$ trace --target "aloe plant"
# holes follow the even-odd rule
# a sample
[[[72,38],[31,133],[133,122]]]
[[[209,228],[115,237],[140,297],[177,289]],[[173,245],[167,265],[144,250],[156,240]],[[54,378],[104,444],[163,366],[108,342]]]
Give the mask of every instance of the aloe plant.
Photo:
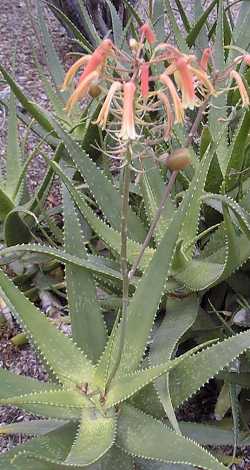
[[[230,28],[231,49],[224,49],[230,9],[223,9],[223,1],[213,2],[204,12],[200,3],[196,1],[196,24],[192,26],[180,2],[176,2],[187,33],[182,35],[168,1],[148,2],[149,19],[156,26],[154,32],[149,24],[143,26],[130,46],[134,48],[144,46],[143,55],[134,56],[134,65],[138,57],[146,62],[155,59],[153,42],[155,33],[160,44],[164,39],[165,12],[173,30],[181,59],[195,46],[197,56],[210,40],[214,42],[213,61],[202,78],[216,80],[212,65],[222,72],[218,95],[212,92],[202,97],[198,112],[188,111],[191,126],[188,133],[182,124],[171,125],[166,138],[155,139],[154,123],[163,124],[164,114],[154,107],[134,124],[141,137],[137,139],[133,129],[125,129],[125,118],[118,106],[111,127],[122,119],[123,132],[131,133],[128,139],[114,126],[122,157],[122,180],[116,169],[114,176],[103,158],[93,158],[91,143],[98,133],[99,157],[118,149],[110,143],[109,123],[105,122],[104,130],[98,130],[94,120],[103,125],[100,112],[103,95],[94,99],[83,112],[77,105],[69,116],[63,108],[70,95],[58,93],[63,80],[63,71],[52,44],[39,6],[39,24],[52,74],[51,83],[43,78],[54,112],[48,113],[30,101],[5,69],[1,69],[4,78],[27,111],[39,123],[30,127],[42,136],[56,153],[54,159],[48,162],[47,183],[55,173],[61,178],[63,199],[64,235],[57,247],[42,243],[30,243],[3,248],[0,253],[3,260],[32,253],[46,256],[65,265],[65,281],[62,287],[66,291],[73,339],[65,336],[44,316],[4,273],[0,270],[0,294],[36,349],[49,373],[49,382],[43,383],[1,369],[0,405],[15,406],[44,419],[0,426],[2,434],[21,433],[37,437],[0,457],[0,468],[6,469],[86,467],[96,469],[129,468],[164,468],[171,464],[197,466],[207,469],[225,468],[221,460],[200,446],[231,445],[235,448],[250,443],[244,420],[241,416],[239,386],[249,389],[248,350],[250,346],[250,330],[240,332],[233,322],[233,314],[227,319],[226,308],[235,309],[235,304],[247,307],[247,295],[241,292],[240,275],[248,279],[244,266],[249,258],[249,201],[248,188],[249,110],[241,108],[239,89],[225,90],[223,79],[240,67],[240,75],[247,83],[248,71],[243,62],[248,60],[246,34],[250,7],[243,1],[236,25]],[[223,385],[216,409],[232,409],[231,429],[208,424],[184,423],[177,419],[176,411],[206,383],[216,376]],[[121,25],[113,11],[114,41],[126,58],[130,47]],[[156,60],[151,65],[156,84],[156,90],[169,80],[161,76],[163,63]],[[86,222],[94,235],[105,243],[105,256],[101,256],[94,241],[86,233]],[[128,84],[127,105],[134,91],[125,68],[117,66],[115,80],[123,73]],[[131,14],[131,30],[138,30],[138,12],[126,1]],[[96,284],[105,294],[108,313],[103,314],[103,305],[96,293]],[[208,24],[209,13],[218,5],[218,18],[215,24]],[[110,90],[98,68],[97,75],[104,89]],[[151,93],[144,75],[142,94]],[[162,322],[157,315],[159,307],[167,312]],[[176,156],[181,157],[181,166],[175,167]],[[110,309],[113,304],[115,314],[110,320]],[[117,84],[118,102],[122,85]],[[137,76],[136,64],[130,76]],[[243,28],[237,28],[244,17]],[[112,54],[109,65],[115,65]],[[86,37],[81,41],[87,47]],[[146,115],[147,125],[142,125]],[[208,100],[213,104],[207,109]]]

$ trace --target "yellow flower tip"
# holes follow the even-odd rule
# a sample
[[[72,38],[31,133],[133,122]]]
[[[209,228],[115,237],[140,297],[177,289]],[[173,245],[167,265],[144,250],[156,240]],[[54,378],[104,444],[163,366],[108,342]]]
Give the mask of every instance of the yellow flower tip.
[[[91,56],[89,55],[85,55],[76,61],[70,68],[66,74],[65,77],[64,81],[61,88],[61,92],[64,92],[68,87],[69,86],[80,67],[86,65],[89,61]]]
[[[175,123],[178,123],[183,124],[184,120],[184,107],[178,94],[174,84],[170,77],[166,74],[168,73],[162,73],[159,78],[162,83],[166,86],[169,92],[174,105],[175,113]]]
[[[118,81],[114,81],[116,82],[113,82],[107,95],[104,102],[96,121],[95,120],[95,124],[99,125],[102,129],[105,129],[107,122],[108,116],[110,109],[111,104],[115,94],[117,91],[121,90],[122,86],[122,84]]]
[[[65,111],[68,113],[70,113],[77,102],[84,98],[87,94],[91,85],[95,85],[98,81],[99,77],[99,73],[95,71],[93,71],[82,80],[78,85],[66,104]]]
[[[174,123],[174,114],[172,111],[170,103],[168,98],[166,94],[165,93],[160,91],[160,92],[157,93],[158,97],[162,103],[167,115],[167,123],[166,128],[164,132],[164,139],[167,140],[169,139]]]
[[[134,101],[136,90],[136,86],[133,80],[127,82],[123,85],[124,97],[123,104],[122,125],[121,129],[120,134],[121,139],[126,141],[129,140],[136,140],[137,136],[135,128],[134,115]]]
[[[242,106],[244,107],[248,107],[250,106],[250,102],[249,95],[242,78],[238,72],[234,70],[230,72],[230,77],[231,79],[236,81],[238,87],[242,102]]]

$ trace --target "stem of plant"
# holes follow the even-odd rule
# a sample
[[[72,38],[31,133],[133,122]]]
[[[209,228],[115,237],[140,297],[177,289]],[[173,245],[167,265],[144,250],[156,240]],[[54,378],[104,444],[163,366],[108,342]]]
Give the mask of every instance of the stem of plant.
[[[162,199],[156,213],[147,235],[143,243],[142,248],[129,273],[128,276],[129,281],[132,279],[138,267],[146,249],[148,246],[153,235],[160,218],[166,202],[171,193],[178,173],[177,171],[173,171],[170,178],[168,183],[165,188],[165,190],[163,194]]]
[[[116,373],[120,363],[124,347],[126,331],[129,296],[129,288],[128,265],[127,249],[128,229],[128,221],[129,199],[130,173],[131,151],[128,147],[126,164],[123,170],[122,200],[121,217],[121,270],[123,286],[122,307],[122,313],[120,327],[120,339],[118,347],[118,351],[115,363],[112,369],[106,384],[106,392]]]

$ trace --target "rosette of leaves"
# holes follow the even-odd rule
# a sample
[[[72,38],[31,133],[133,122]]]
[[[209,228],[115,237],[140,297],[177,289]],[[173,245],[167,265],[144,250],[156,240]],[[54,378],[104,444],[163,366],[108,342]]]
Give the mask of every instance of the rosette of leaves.
[[[235,371],[233,360],[249,348],[249,331],[240,334],[216,322],[198,306],[214,288],[219,287],[249,259],[249,181],[246,169],[249,125],[249,112],[235,109],[235,116],[218,115],[218,107],[211,107],[198,150],[197,143],[192,144],[193,165],[178,175],[176,198],[169,199],[156,230],[153,242],[145,252],[136,277],[130,285],[130,303],[125,335],[121,338],[121,323],[115,321],[108,336],[95,292],[96,282],[109,292],[121,293],[120,257],[120,197],[111,174],[105,167],[108,178],[87,153],[90,148],[86,135],[93,135],[92,117],[99,103],[95,100],[88,109],[82,135],[78,139],[62,112],[55,91],[52,95],[55,113],[53,117],[28,102],[27,111],[38,120],[40,126],[53,132],[60,146],[59,157],[67,158],[66,165],[52,160],[50,168],[59,175],[63,183],[65,232],[64,246],[58,248],[28,244],[3,250],[2,254],[39,252],[65,263],[67,293],[72,326],[73,341],[59,333],[12,284],[2,273],[0,278],[1,294],[37,348],[50,371],[50,380],[46,385],[2,370],[2,405],[12,404],[47,419],[3,426],[1,432],[21,432],[37,436],[34,440],[2,456],[2,468],[19,468],[65,468],[69,466],[99,468],[133,468],[134,463],[144,468],[159,468],[155,462],[159,461],[162,468],[170,463],[208,468],[223,468],[222,464],[198,445],[244,445],[249,441],[239,431],[236,384],[249,389],[249,377]],[[133,184],[128,227],[128,259],[131,266],[140,252],[146,230],[144,226],[152,221],[163,194],[166,174],[159,169],[154,153],[167,151],[163,143],[145,158],[145,171],[141,179],[139,191]],[[222,380],[228,380],[234,419],[234,432],[212,426],[176,422],[175,410],[220,371]],[[220,69],[230,57],[224,52],[225,31],[230,32],[230,41],[244,47],[249,6],[244,1],[234,34],[224,27],[226,23],[222,2],[220,2],[218,27],[211,25],[211,36],[216,42],[216,62]],[[177,27],[168,2],[155,2],[155,21],[162,35],[162,19],[165,8],[173,25],[177,42],[185,50],[195,42],[198,49],[204,37],[208,12],[201,12],[201,19],[193,29],[186,23],[188,32],[185,41]],[[83,216],[96,235],[102,239],[112,254],[110,258],[91,255],[86,251],[78,222]],[[147,342],[160,304],[165,306],[166,295],[174,296],[167,304],[168,313],[154,335],[153,344]],[[186,337],[200,344],[199,349],[175,359],[178,346],[185,342]],[[88,197],[73,184],[69,171],[81,173],[88,187]],[[170,144],[174,148],[185,143],[185,131],[175,127],[175,135]],[[25,96],[3,69],[4,76],[21,102],[25,104]],[[103,215],[101,219],[88,203],[90,194]],[[202,342],[219,337],[223,340],[213,345],[207,345]],[[48,60],[55,66],[52,49],[48,47]],[[226,98],[237,103],[237,91]],[[135,199],[144,209],[142,221]],[[165,415],[169,421],[164,424],[158,419]],[[60,82],[57,66],[54,81]],[[246,353],[240,361],[249,363]],[[221,102],[219,109],[224,111],[225,102]],[[134,151],[140,154],[141,146]]]
[[[2,425],[0,433],[22,433],[37,436],[28,443],[14,449],[0,458],[0,465],[5,469],[52,468],[82,467],[93,468],[132,468],[136,459],[140,459],[191,465],[213,470],[224,468],[223,464],[192,439],[194,435],[202,443],[228,444],[234,442],[233,432],[212,428],[213,436],[202,427],[180,423],[175,430],[172,411],[187,399],[207,381],[250,347],[250,333],[247,331],[211,345],[205,343],[175,359],[172,354],[180,338],[192,325],[196,317],[199,303],[196,294],[172,302],[173,315],[167,316],[160,328],[151,348],[150,361],[152,365],[148,365],[145,350],[158,306],[162,296],[178,242],[179,234],[192,198],[192,191],[188,191],[154,253],[130,301],[126,326],[123,332],[118,313],[109,336],[96,298],[94,275],[100,270],[107,276],[115,276],[115,272],[103,264],[83,264],[88,257],[85,251],[78,217],[70,193],[64,184],[63,197],[65,228],[64,244],[68,303],[71,317],[73,338],[66,337],[16,288],[11,280],[1,270],[0,275],[0,294],[34,345],[49,373],[50,380],[46,383],[16,375],[7,370],[1,369],[1,381],[0,404],[16,406],[42,418],[31,422]],[[196,184],[201,180],[201,174],[207,174],[211,158],[206,155],[195,178]],[[65,170],[64,181],[75,198],[75,194]],[[159,420],[166,411],[172,425]],[[238,445],[245,445],[244,435],[239,436]],[[149,387],[154,381],[158,395]],[[50,252],[50,248],[40,247],[41,252]],[[32,250],[32,245],[28,245],[23,249]],[[147,468],[147,463],[141,462],[142,468]]]

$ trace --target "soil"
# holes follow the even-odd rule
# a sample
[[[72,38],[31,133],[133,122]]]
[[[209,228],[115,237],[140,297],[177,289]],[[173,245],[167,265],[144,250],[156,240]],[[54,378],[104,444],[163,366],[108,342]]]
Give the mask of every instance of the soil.
[[[0,55],[0,63],[13,73],[24,91],[43,107],[49,106],[33,61],[32,48],[34,41],[34,33],[26,7],[26,2],[21,0],[13,0],[9,3],[4,0],[0,0],[0,38],[1,42]],[[47,380],[46,373],[29,344],[17,349],[10,340],[19,330],[11,318],[7,325],[0,326],[0,366],[11,370],[18,374],[34,377],[40,380]],[[193,400],[180,411],[180,419],[201,421],[214,418],[213,410],[217,394],[213,381]],[[66,62],[66,55],[72,46],[63,29],[51,13],[47,11],[47,17],[50,31],[56,48],[62,61]],[[38,156],[30,166],[28,181],[29,190],[33,192],[41,180],[45,171],[45,165],[42,156]],[[13,407],[1,407],[0,412],[0,423],[8,423],[31,419],[31,417]],[[0,107],[0,158],[0,164],[4,170],[4,151],[6,139],[6,116]],[[0,437],[0,452],[3,452],[24,441],[23,436]],[[250,469],[250,453],[247,448],[242,454],[243,459],[241,465],[232,468],[245,469]],[[52,204],[57,205],[60,199],[60,193],[56,184],[51,194]],[[28,142],[28,152],[32,151],[38,140],[31,135]],[[9,92],[7,86],[0,82],[0,97]],[[31,15],[35,19],[35,0],[31,0]],[[188,14],[192,9],[191,2],[186,1]],[[16,50],[15,64],[14,71],[12,65],[15,51]],[[23,132],[22,127],[19,132]],[[43,62],[43,56],[40,61]]]

